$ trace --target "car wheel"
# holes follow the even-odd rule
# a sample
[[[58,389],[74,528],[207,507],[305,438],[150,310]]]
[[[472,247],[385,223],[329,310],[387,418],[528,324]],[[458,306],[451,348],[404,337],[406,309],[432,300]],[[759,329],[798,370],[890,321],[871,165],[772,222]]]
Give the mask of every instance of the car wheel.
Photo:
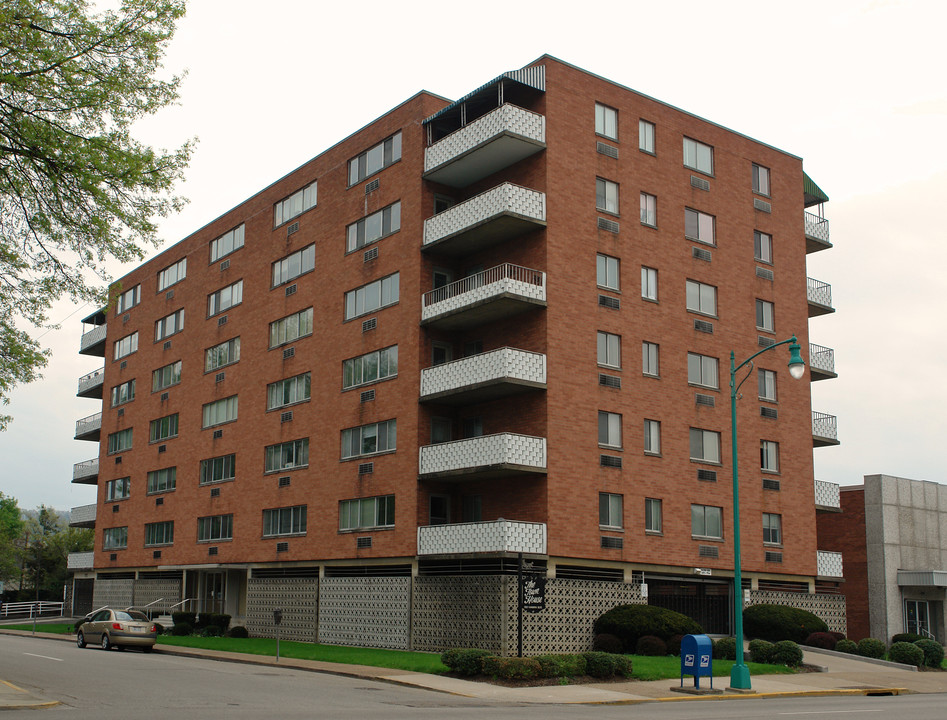
[[[142,651],[145,653],[150,653],[153,651],[153,647],[149,646],[146,646],[142,648]]]
[[[101,645],[102,649],[107,651],[111,649],[111,643],[109,638],[107,634],[103,633],[101,640]]]
[[[125,647],[120,645],[115,645],[115,647],[119,652],[124,651]]]
[[[76,641],[77,645],[80,649],[86,647],[86,643],[83,632],[80,630],[77,634]]]

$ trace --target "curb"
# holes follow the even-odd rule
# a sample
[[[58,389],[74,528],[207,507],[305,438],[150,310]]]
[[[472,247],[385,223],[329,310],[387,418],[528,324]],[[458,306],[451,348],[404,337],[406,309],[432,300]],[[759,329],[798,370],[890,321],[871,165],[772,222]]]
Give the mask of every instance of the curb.
[[[0,710],[42,709],[46,709],[60,705],[61,701],[43,701],[34,699],[33,701],[20,704],[0,704]],[[4,680],[0,680],[1,683],[16,692],[32,697],[29,692],[11,683]]]

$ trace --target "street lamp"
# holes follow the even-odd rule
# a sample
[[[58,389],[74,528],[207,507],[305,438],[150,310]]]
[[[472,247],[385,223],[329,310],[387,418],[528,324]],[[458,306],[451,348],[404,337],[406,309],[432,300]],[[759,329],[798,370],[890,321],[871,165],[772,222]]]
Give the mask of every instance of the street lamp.
[[[800,354],[800,347],[794,334],[791,338],[778,342],[759,351],[736,366],[733,350],[730,357],[731,440],[732,444],[734,573],[734,612],[736,651],[736,661],[732,668],[730,686],[736,689],[752,689],[749,670],[744,661],[743,642],[743,599],[741,563],[739,506],[738,453],[736,407],[737,391],[750,375],[756,357],[781,345],[789,344],[790,358],[788,365],[790,374],[796,380],[803,378],[805,370],[805,363]],[[740,382],[736,383],[736,373],[745,366],[749,366],[749,370]]]

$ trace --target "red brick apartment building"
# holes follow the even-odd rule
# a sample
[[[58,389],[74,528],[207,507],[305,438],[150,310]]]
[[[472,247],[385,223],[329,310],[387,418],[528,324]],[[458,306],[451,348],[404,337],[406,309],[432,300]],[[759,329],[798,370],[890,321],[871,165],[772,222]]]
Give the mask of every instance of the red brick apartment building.
[[[102,413],[78,422],[76,438],[100,442],[95,459],[76,465],[73,481],[96,485],[97,503],[76,513],[97,530],[94,556],[75,558],[77,606],[111,603],[228,611],[255,633],[267,633],[277,604],[298,637],[372,644],[398,624],[391,646],[432,647],[478,638],[507,647],[510,582],[520,551],[549,582],[547,610],[530,618],[532,639],[561,635],[577,605],[594,614],[621,601],[651,602],[691,612],[710,632],[729,629],[733,570],[728,353],[743,358],[794,333],[808,353],[804,381],[791,380],[782,348],[759,357],[740,394],[739,413],[743,579],[752,596],[822,604],[845,622],[834,572],[819,570],[812,447],[835,443],[835,418],[811,411],[809,381],[835,377],[833,350],[809,343],[808,318],[833,310],[829,285],[807,278],[806,254],[831,247],[821,203],[828,199],[804,173],[801,159],[545,55],[524,69],[503,74],[455,103],[423,91],[126,275],[114,285],[111,306],[90,316],[80,352],[105,358],[104,368],[80,380],[80,395],[103,399]],[[576,642],[588,644],[584,624]]]

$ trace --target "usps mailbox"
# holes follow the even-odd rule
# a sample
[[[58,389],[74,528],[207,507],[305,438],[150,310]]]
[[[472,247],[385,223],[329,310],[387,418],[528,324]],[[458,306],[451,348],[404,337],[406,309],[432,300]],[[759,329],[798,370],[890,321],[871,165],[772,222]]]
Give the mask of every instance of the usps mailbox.
[[[695,635],[685,635],[681,642],[681,687],[683,687],[683,680],[685,675],[690,675],[694,677],[695,688],[699,688],[699,677],[704,676],[710,677],[710,686],[712,690],[712,658],[713,644],[711,638],[705,634]]]

